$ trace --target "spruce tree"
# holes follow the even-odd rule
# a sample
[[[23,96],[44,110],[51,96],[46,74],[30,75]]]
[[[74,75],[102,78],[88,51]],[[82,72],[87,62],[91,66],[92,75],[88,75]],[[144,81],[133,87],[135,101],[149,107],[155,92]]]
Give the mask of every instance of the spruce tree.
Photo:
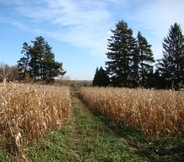
[[[136,47],[133,53],[132,62],[130,77],[131,79],[131,83],[130,87],[134,87],[134,88],[138,86],[139,80],[140,78],[139,73],[139,69],[140,59],[139,54],[138,50],[139,51],[138,47]]]
[[[144,86],[145,82],[149,82],[149,81],[145,79],[149,77],[147,76],[145,75],[147,74],[152,73],[153,68],[154,67],[150,64],[154,62],[153,53],[151,49],[151,45],[149,44],[148,43],[145,37],[144,38],[139,30],[137,37],[137,41],[139,56],[139,62],[140,66],[139,70],[141,81],[141,86]]]
[[[120,21],[120,22],[116,24],[116,29],[111,31],[113,35],[109,40],[108,38],[108,52],[106,53],[107,57],[110,61],[106,61],[106,70],[108,75],[109,73],[112,84],[112,85],[117,86],[122,86],[127,87],[131,81],[132,80],[131,76],[132,70],[133,61],[133,57],[135,53],[136,45],[136,41],[134,37],[133,38],[133,33],[132,29],[129,28],[126,22],[122,21]]]
[[[176,23],[170,27],[168,36],[164,38],[163,43],[163,57],[159,62],[157,65],[157,67],[161,74],[161,76],[165,78],[168,84],[167,86],[174,86],[178,87],[178,85],[184,81],[184,37],[182,33],[181,26]]]
[[[36,37],[36,40],[34,41],[30,41],[34,44],[32,45],[34,46],[30,47],[31,59],[29,63],[30,69],[30,73],[31,77],[33,77],[35,81],[39,78],[41,80],[43,80],[43,74],[42,76],[43,72],[42,61],[44,57],[44,50],[45,42],[44,38],[40,36],[41,37]]]
[[[93,86],[104,86],[105,87],[109,85],[110,81],[109,77],[106,72],[101,66],[99,70],[97,67],[96,71],[93,81]]]
[[[43,37],[39,36],[41,37],[36,37],[36,39],[35,41],[31,41],[33,44],[33,46],[28,46],[27,42],[26,44],[25,42],[23,46],[23,51],[24,55],[18,62],[18,66],[22,72],[25,72],[25,69],[35,81],[40,80],[46,82],[44,83],[49,83],[53,81],[56,76],[63,75],[67,72],[63,70],[62,65],[64,64],[55,61],[55,57],[53,52],[52,51],[52,47],[45,41]]]
[[[99,70],[97,66],[96,70],[95,75],[93,79],[92,85],[95,86],[99,85],[98,84],[98,74]]]
[[[26,76],[26,74],[30,73],[28,72],[29,70],[29,64],[31,55],[29,49],[30,51],[30,46],[27,46],[29,45],[25,42],[24,41],[21,53],[24,55],[22,58],[19,58],[21,59],[16,62],[18,63],[17,67],[19,71],[20,80],[24,80]]]

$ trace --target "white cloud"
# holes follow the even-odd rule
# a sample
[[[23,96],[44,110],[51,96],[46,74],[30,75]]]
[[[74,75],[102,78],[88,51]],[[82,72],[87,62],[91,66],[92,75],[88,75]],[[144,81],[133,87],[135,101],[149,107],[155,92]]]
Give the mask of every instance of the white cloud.
[[[184,20],[183,18],[184,12],[183,8],[184,4],[184,0],[155,0],[151,1],[143,0],[106,0],[102,1],[96,0],[82,0],[78,1],[74,0],[57,0],[53,1],[47,0],[32,1],[18,0],[10,0],[8,1],[0,0],[1,3],[14,6],[11,14],[15,16],[11,19],[8,15],[4,15],[4,18],[0,17],[0,21],[5,21],[12,24],[21,29],[30,32],[37,33],[44,36],[48,36],[64,42],[67,42],[79,48],[89,49],[92,55],[105,57],[107,45],[107,40],[111,34],[109,30],[115,27],[115,23],[121,20],[127,21],[130,28],[132,28],[134,32],[141,31],[143,35],[147,38],[148,42],[154,46],[152,48],[157,58],[159,57],[162,52],[162,39],[166,36],[171,25],[177,22],[184,28]]]
[[[42,34],[58,39],[58,40],[70,43],[80,48],[86,48],[90,50],[93,55],[104,55],[106,49],[107,39],[107,32],[112,24],[110,20],[111,19],[111,15],[106,8],[106,4],[98,1],[93,1],[93,2],[85,0],[80,1],[71,0],[67,1],[61,0],[52,1],[46,0],[41,0],[39,6],[36,1],[35,1],[21,5],[20,1],[17,2],[14,10],[16,11],[15,15],[18,17],[12,21],[13,24],[21,29]],[[46,24],[43,26],[42,24]]]
[[[184,28],[184,20],[182,15],[184,15],[184,9],[183,11],[184,1],[182,0],[176,0],[178,1],[172,0],[155,0],[153,1],[145,1],[146,3],[143,2],[137,9],[137,10],[132,13],[132,21],[134,21],[136,29],[141,31],[146,38],[151,41],[149,43],[153,45],[152,48],[155,54],[155,58],[162,58],[162,44],[163,38],[167,36],[169,30],[171,25],[172,25],[176,22],[182,25],[180,26]]]

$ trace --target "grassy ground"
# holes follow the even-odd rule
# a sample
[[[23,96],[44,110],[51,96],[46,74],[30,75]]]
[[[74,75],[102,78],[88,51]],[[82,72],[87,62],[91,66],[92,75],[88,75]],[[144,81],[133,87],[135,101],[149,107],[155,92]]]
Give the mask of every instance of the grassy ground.
[[[66,162],[75,162],[79,161],[92,162],[122,162],[126,161],[130,162],[145,161],[184,161],[184,149],[183,145],[176,145],[171,137],[167,137],[168,140],[158,139],[153,142],[147,142],[143,140],[142,132],[136,131],[129,128],[123,127],[118,125],[112,121],[106,118],[97,112],[91,112],[82,102],[79,97],[78,92],[73,90],[72,93],[72,110],[70,119],[65,119],[63,122],[63,127],[58,131],[54,131],[50,132],[46,138],[41,140],[38,145],[36,143],[30,146],[28,150],[28,155],[29,161],[38,162],[42,162],[49,161],[55,162],[59,161]],[[0,161],[15,161],[16,159],[12,157],[6,152],[7,150],[0,150]]]

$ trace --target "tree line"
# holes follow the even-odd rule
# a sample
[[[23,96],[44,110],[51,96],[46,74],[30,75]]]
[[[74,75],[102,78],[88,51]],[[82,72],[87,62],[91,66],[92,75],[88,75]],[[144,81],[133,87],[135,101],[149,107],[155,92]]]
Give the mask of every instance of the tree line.
[[[101,67],[97,69],[93,80],[93,86],[107,86],[107,78],[109,78],[108,85],[119,87],[131,87],[133,88],[138,87],[151,88],[151,87],[164,89],[169,88],[173,88],[177,89],[182,87],[184,79],[184,37],[182,33],[181,27],[176,22],[169,30],[169,34],[164,38],[163,43],[163,58],[158,60],[154,60],[152,49],[151,51],[151,46],[139,30],[136,38],[133,37],[133,32],[131,28],[129,28],[127,23],[123,21],[119,21],[116,25],[116,29],[112,30],[111,29],[112,35],[108,40],[108,51],[106,54],[108,61],[105,62],[105,70]],[[154,68],[153,63],[157,63]],[[103,72],[103,76],[99,74]]]
[[[136,37],[133,36],[133,31],[124,20],[117,22],[115,30],[111,30],[112,36],[108,40],[107,48],[108,50],[106,54],[108,60],[105,63],[105,70],[101,67],[96,69],[95,75],[93,81],[93,86],[108,86],[108,85],[116,87],[128,87],[161,88],[163,89],[172,88],[178,89],[183,87],[184,77],[184,35],[182,34],[182,30],[179,24],[175,23],[170,28],[167,36],[163,40],[163,56],[161,59],[155,60],[151,48],[151,46],[141,32],[138,32]],[[33,44],[30,45],[26,42],[23,43],[22,51],[21,52],[23,56],[17,62],[17,67],[13,66],[11,67],[5,64],[0,66],[0,82],[5,78],[10,81],[16,80],[29,82],[31,81],[35,82],[40,81],[48,84],[54,81],[55,77],[62,76],[67,72],[63,68],[63,63],[55,61],[55,56],[52,50],[52,48],[42,36],[41,36],[30,42]],[[154,62],[156,66],[152,66]]]

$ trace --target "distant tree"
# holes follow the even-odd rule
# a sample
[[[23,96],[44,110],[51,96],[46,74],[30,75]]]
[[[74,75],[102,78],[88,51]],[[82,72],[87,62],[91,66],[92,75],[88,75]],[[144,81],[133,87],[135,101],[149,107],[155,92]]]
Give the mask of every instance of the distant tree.
[[[184,37],[182,33],[181,26],[176,23],[169,29],[169,33],[168,36],[164,38],[163,47],[163,58],[158,62],[157,67],[162,77],[164,77],[169,87],[170,86],[177,86],[184,81]]]
[[[141,86],[144,86],[145,82],[150,82],[147,80],[145,80],[149,78],[149,72],[151,76],[152,74],[153,65],[152,67],[151,63],[155,62],[154,61],[153,53],[151,49],[151,45],[149,44],[148,43],[145,37],[144,38],[139,30],[137,37],[137,41],[139,56],[140,67],[139,70],[141,81]]]
[[[97,67],[96,71],[93,81],[93,86],[108,86],[110,82],[109,76],[107,74],[105,70],[104,70],[101,66],[99,70]]]
[[[135,51],[137,47],[136,43],[136,39],[133,37],[133,33],[132,29],[128,28],[127,22],[121,21],[120,22],[116,24],[116,29],[111,31],[113,35],[109,40],[108,38],[108,52],[106,53],[107,57],[110,61],[106,61],[105,65],[107,65],[106,69],[107,73],[110,77],[111,82],[113,86],[122,86],[126,87],[129,86],[129,83],[132,82],[132,73],[136,71],[134,64],[134,60],[133,58],[135,54]]]
[[[18,70],[17,66],[11,66],[10,69],[10,74],[8,76],[8,80],[11,81],[19,81],[20,78],[19,73],[19,68]]]
[[[19,72],[20,80],[24,80],[26,76],[27,74],[28,76],[29,70],[29,64],[31,56],[30,51],[30,46],[27,46],[29,45],[25,42],[24,41],[21,53],[24,55],[22,58],[19,58],[21,59],[16,62],[18,63],[17,67],[19,70]]]
[[[28,46],[27,42],[23,44],[23,48],[22,52],[24,55],[18,62],[18,66],[23,79],[24,79],[26,75],[24,74],[28,73],[33,79],[34,77],[34,81],[41,80],[39,81],[44,81],[45,83],[49,83],[55,80],[53,79],[58,76],[62,76],[67,72],[63,70],[62,65],[64,64],[55,61],[55,57],[53,52],[52,51],[52,47],[45,41],[43,37],[39,36],[41,37],[36,37],[36,39],[35,41],[31,41],[33,44],[33,46]]]
[[[77,88],[78,86],[78,85],[77,81],[72,81],[70,84],[71,87],[73,88]]]
[[[151,82],[152,82],[152,87],[159,89],[166,89],[167,88],[166,85],[164,77],[162,77],[158,69],[154,72]]]
[[[9,75],[11,71],[10,70],[10,66],[6,64],[2,63],[0,65],[0,81],[1,81],[5,80],[4,81],[8,80],[8,75]]]
[[[3,81],[4,78],[6,81],[14,81],[19,80],[19,72],[17,67],[15,66],[10,66],[6,64],[2,63],[0,65],[0,81]]]

